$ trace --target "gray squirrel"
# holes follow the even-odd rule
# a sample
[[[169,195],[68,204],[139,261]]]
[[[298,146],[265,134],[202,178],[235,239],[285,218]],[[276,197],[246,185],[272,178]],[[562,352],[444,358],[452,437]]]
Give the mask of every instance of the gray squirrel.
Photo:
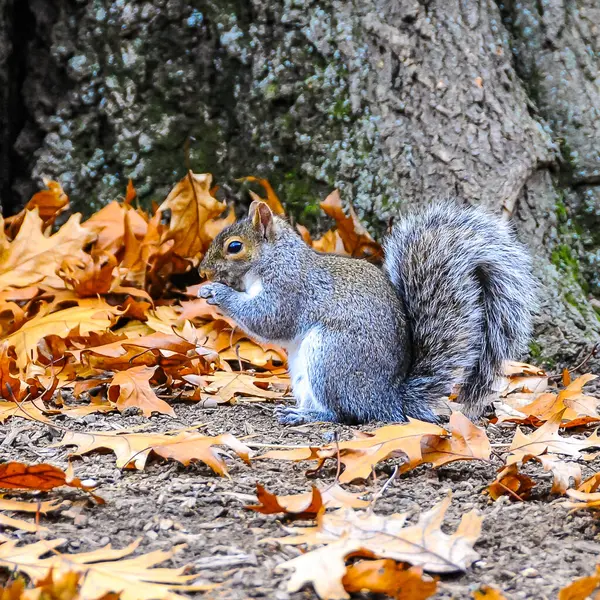
[[[447,203],[436,205],[401,219],[384,243],[385,257],[383,270],[363,260],[318,252],[309,247],[284,219],[273,214],[266,203],[254,201],[247,218],[224,229],[214,239],[199,268],[211,281],[200,288],[198,295],[219,308],[253,338],[285,347],[296,405],[278,409],[279,422],[292,425],[314,421],[333,421],[353,424],[372,421],[401,422],[410,417],[431,422],[439,421],[436,407],[457,383],[461,385],[458,398],[471,418],[480,416],[493,396],[493,384],[502,371],[503,361],[527,351],[535,289],[528,251],[516,239],[510,226],[482,209]]]

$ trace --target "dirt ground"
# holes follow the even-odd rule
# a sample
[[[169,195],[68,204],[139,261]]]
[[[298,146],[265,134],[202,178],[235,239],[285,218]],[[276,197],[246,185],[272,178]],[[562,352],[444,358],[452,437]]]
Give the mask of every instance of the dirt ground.
[[[61,510],[42,519],[50,531],[47,537],[66,537],[64,552],[86,552],[110,543],[119,548],[141,537],[140,552],[169,548],[177,544],[188,544],[170,566],[191,565],[203,580],[222,584],[216,589],[196,597],[223,599],[270,598],[278,600],[317,598],[312,588],[291,594],[286,591],[288,574],[274,572],[276,565],[298,554],[301,549],[260,542],[263,538],[285,536],[280,517],[262,515],[242,508],[245,502],[231,493],[253,495],[257,481],[273,492],[291,494],[310,490],[310,482],[304,474],[308,464],[268,460],[255,461],[251,468],[233,454],[226,459],[232,479],[216,477],[203,463],[187,467],[152,459],[143,472],[117,469],[113,455],[96,453],[74,460],[76,476],[98,482],[97,493],[106,500],[106,505],[91,505],[80,491],[63,488],[41,496],[49,498],[64,498],[71,501]],[[550,495],[551,476],[532,466],[528,472],[539,482],[530,501],[521,503],[503,499],[494,503],[482,492],[500,465],[499,457],[496,465],[461,461],[436,470],[424,466],[395,479],[377,502],[376,513],[408,512],[413,520],[452,490],[453,500],[446,522],[452,532],[462,514],[474,507],[485,516],[482,536],[476,547],[482,558],[464,575],[441,577],[437,598],[468,598],[481,583],[500,588],[508,599],[556,599],[558,590],[574,579],[592,573],[600,558],[600,520],[590,512],[569,513],[560,499]],[[291,428],[280,427],[275,421],[272,404],[241,404],[205,410],[189,404],[174,404],[178,419],[159,416],[147,419],[137,415],[91,415],[79,421],[58,417],[59,426],[82,431],[132,429],[143,431],[163,432],[203,422],[201,432],[212,435],[227,432],[243,438],[247,444],[319,444],[329,440],[333,430],[339,430],[341,439],[350,437],[352,428],[321,424]],[[62,438],[64,432],[35,422],[14,418],[0,427],[0,459],[33,463],[46,462],[65,468],[70,449],[50,447]],[[377,480],[350,489],[372,492],[379,489],[393,471],[394,460],[377,469]],[[493,444],[506,443],[512,436],[512,429],[501,429],[490,425],[487,432]],[[333,464],[317,476],[325,482],[332,481],[336,472]],[[600,470],[600,460],[584,465],[584,476]],[[35,534],[13,533],[24,541],[35,541]]]

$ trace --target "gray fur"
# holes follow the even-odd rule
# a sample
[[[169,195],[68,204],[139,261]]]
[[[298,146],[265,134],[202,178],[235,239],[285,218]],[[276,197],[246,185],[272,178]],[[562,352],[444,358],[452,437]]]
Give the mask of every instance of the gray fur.
[[[292,383],[295,391],[309,382],[312,395],[293,408],[281,409],[279,416],[283,424],[320,420],[354,423],[370,421],[405,421],[407,416],[435,422],[434,406],[440,397],[447,396],[454,383],[464,383],[460,397],[473,417],[481,414],[504,359],[516,356],[524,350],[530,333],[530,312],[533,302],[529,256],[506,225],[481,210],[445,204],[406,218],[395,227],[385,244],[386,256],[384,271],[364,261],[317,252],[308,247],[285,221],[274,216],[270,239],[261,241],[247,262],[235,264],[235,286],[228,264],[210,249],[201,267],[210,271],[216,280],[201,288],[200,295],[218,306],[253,337],[296,349],[311,331],[315,343],[306,350],[306,367]],[[219,249],[231,233],[257,237],[250,219],[222,231],[212,244]],[[243,277],[249,274],[262,282],[263,291],[254,297],[243,291]]]

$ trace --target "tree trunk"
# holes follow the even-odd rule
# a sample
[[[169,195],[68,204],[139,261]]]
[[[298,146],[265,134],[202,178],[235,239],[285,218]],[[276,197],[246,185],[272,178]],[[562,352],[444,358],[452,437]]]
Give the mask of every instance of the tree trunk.
[[[600,97],[598,67],[600,9],[590,0],[574,3],[551,0],[495,3],[483,0],[393,0],[329,1],[275,0],[185,1],[17,0],[28,8],[5,12],[5,24],[0,29],[0,75],[18,84],[11,98],[20,111],[19,132],[8,139],[15,159],[2,173],[3,206],[17,208],[32,191],[31,182],[46,176],[61,179],[78,208],[88,210],[123,193],[127,177],[132,177],[141,196],[160,200],[185,169],[185,140],[190,138],[189,161],[194,170],[212,172],[228,194],[238,195],[235,178],[252,173],[269,178],[293,214],[310,223],[322,194],[337,186],[377,233],[406,207],[448,197],[486,206],[513,219],[520,236],[531,247],[541,285],[536,340],[530,349],[534,359],[550,363],[570,361],[599,336],[600,323],[588,297],[600,294],[600,131]],[[2,39],[16,17],[20,43],[11,52],[26,53],[9,64],[2,58],[12,50]],[[16,0],[0,0],[0,7],[16,5]]]

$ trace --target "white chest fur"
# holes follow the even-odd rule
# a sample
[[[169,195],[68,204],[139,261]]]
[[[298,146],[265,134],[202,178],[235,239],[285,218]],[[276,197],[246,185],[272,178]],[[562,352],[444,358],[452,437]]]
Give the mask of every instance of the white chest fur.
[[[244,276],[243,283],[244,281],[245,293],[249,300],[250,299],[254,298],[261,294],[264,288],[261,280],[259,276],[250,272],[249,272]]]
[[[288,363],[294,395],[298,403],[298,408],[318,408],[320,405],[314,394],[311,378],[311,370],[310,366],[316,360],[320,342],[318,329],[313,329],[300,340],[296,340],[287,345],[288,355]]]

